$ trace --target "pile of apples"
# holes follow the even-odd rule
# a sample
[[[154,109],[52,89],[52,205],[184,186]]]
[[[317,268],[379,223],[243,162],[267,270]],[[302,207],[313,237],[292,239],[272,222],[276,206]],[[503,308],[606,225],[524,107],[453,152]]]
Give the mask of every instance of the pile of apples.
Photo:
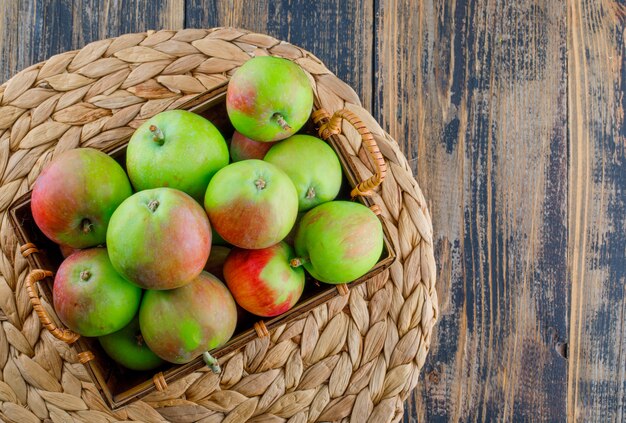
[[[45,235],[60,245],[65,258],[54,278],[53,305],[60,320],[69,328],[85,337],[98,337],[103,349],[115,360],[129,369],[146,370],[160,366],[164,361],[183,364],[227,342],[235,332],[239,306],[256,316],[269,317],[284,313],[297,303],[305,286],[305,270],[316,280],[332,284],[347,283],[365,274],[377,263],[383,248],[382,226],[374,213],[358,202],[333,201],[340,191],[342,172],[336,153],[327,143],[313,136],[296,134],[309,119],[314,96],[307,76],[294,62],[274,57],[257,57],[246,62],[233,76],[228,86],[226,104],[229,118],[236,131],[229,146],[217,128],[203,116],[180,110],[162,112],[142,124],[134,133],[127,147],[125,169],[107,154],[85,147],[61,153],[43,171],[33,187],[31,204],[34,221]]]

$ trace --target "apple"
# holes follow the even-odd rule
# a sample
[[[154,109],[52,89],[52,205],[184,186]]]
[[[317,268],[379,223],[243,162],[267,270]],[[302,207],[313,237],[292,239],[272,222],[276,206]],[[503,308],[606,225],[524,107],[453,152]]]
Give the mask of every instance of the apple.
[[[228,84],[226,101],[227,113],[235,129],[244,136],[257,141],[266,142],[282,140],[296,133],[308,121],[313,105],[313,92],[309,81],[305,73],[297,64],[286,59],[269,56],[259,56],[249,60],[236,71]]]
[[[78,251],[80,251],[80,249],[73,248],[66,245],[60,244],[59,243],[59,247],[62,257],[65,258],[69,257],[72,254]]]
[[[235,330],[237,311],[234,299],[224,284],[214,276],[206,272],[202,273],[186,286],[166,291],[146,291],[139,312],[140,327],[145,341],[153,352],[166,361],[178,364],[187,363],[205,352],[223,345],[230,339]]]
[[[55,242],[73,248],[86,248],[104,243],[108,224],[112,214],[119,204],[133,193],[129,180],[121,166],[111,157],[97,150],[90,148],[80,148],[64,152],[46,166],[37,179],[32,190],[31,201],[32,214],[36,224],[45,235]]]
[[[53,287],[53,303],[58,317],[67,327],[81,335],[91,337],[106,335],[118,331],[127,325],[137,312],[140,305],[142,290],[130,283],[115,271],[110,261],[105,248],[92,248],[76,252],[63,261],[56,274]]]
[[[279,142],[263,142],[255,141],[235,131],[232,137],[230,148],[230,152],[233,163],[234,162],[250,159],[257,159],[262,160],[269,149]]]
[[[272,147],[265,156],[264,160],[275,165],[284,171],[291,179],[297,189],[299,204],[299,211],[306,211],[324,202],[331,201],[337,196],[342,184],[342,171],[340,162],[334,150],[325,142],[318,138],[308,135],[294,135]]]
[[[212,274],[221,280],[224,280],[223,273],[223,267],[227,257],[231,250],[230,248],[223,246],[217,245],[213,245],[211,248],[210,256],[204,268],[204,270]]]
[[[162,359],[152,352],[143,339],[140,329],[138,316],[136,316],[127,326],[116,332],[98,338],[100,344],[108,356],[123,366],[132,370],[141,371],[151,370],[158,367],[164,363]]]
[[[295,239],[295,249],[298,257],[292,261],[293,265],[303,264],[306,270],[317,280],[328,283],[337,284],[350,282],[366,274],[377,262],[382,252],[383,244],[383,237],[382,226],[377,216],[368,208],[360,203],[344,201],[331,201],[320,205],[307,212],[301,221]]]
[[[211,228],[204,210],[194,199],[181,191],[170,188],[158,188],[139,192],[130,197],[121,204],[111,218],[107,235],[107,245],[112,264],[118,272],[130,281],[145,289],[173,289],[187,284],[199,275],[208,259],[211,247]]]
[[[217,172],[209,184],[205,197],[204,205],[212,225],[222,238],[229,243],[240,248],[251,249],[266,248],[279,242],[288,234],[297,217],[298,201],[296,189],[287,175],[275,165],[259,160],[252,159],[231,164]]]
[[[210,179],[217,171],[228,164],[229,160],[228,148],[222,135],[212,123],[200,115],[184,110],[172,110],[160,113],[145,122],[135,131],[128,144],[126,156],[126,166],[132,184],[137,191],[161,187],[168,187],[181,190],[201,202]]]
[[[234,248],[228,256],[223,269],[226,283],[237,303],[243,308],[253,314],[264,317],[271,317],[279,315],[289,310],[296,304],[304,289],[305,276],[302,268],[291,266],[289,261],[295,258],[293,249],[283,241],[268,248],[256,250],[249,250]]]

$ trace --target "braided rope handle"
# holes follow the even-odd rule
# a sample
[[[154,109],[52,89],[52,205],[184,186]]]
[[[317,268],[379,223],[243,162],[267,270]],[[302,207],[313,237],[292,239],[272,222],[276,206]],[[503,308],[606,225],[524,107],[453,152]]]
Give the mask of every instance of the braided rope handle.
[[[72,344],[77,341],[80,335],[68,329],[61,329],[51,320],[41,303],[38,291],[36,287],[36,282],[43,280],[44,278],[54,276],[51,271],[39,269],[34,269],[26,276],[26,286],[27,292],[34,310],[35,310],[43,326],[56,338],[68,344]]]
[[[372,159],[375,166],[375,171],[373,176],[366,180],[359,183],[351,192],[351,197],[362,196],[369,196],[373,194],[373,190],[380,185],[386,176],[387,166],[383,156],[378,146],[371,133],[358,116],[349,110],[343,109],[337,111],[331,116],[325,109],[318,109],[312,113],[312,118],[314,122],[318,127],[319,136],[324,139],[328,139],[331,135],[336,135],[341,133],[341,121],[344,119],[354,127],[361,136],[362,143],[366,148]]]

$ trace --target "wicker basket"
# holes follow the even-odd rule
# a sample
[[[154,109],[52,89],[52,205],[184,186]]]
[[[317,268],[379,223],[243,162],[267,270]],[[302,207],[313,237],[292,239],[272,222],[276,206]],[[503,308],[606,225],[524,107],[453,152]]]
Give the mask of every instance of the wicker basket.
[[[0,306],[6,317],[0,333],[0,358],[5,383],[0,383],[1,417],[18,421],[64,416],[94,422],[108,415],[122,420],[217,421],[316,421],[390,421],[401,417],[402,401],[416,384],[427,352],[437,312],[431,223],[423,196],[397,146],[360,105],[354,92],[330,73],[318,59],[303,50],[270,37],[229,28],[209,30],[162,31],[128,35],[91,44],[79,51],[62,54],[25,70],[0,88],[0,156],[3,164],[2,195],[2,290],[7,294]],[[49,266],[48,257],[35,253],[40,242],[24,245],[18,255],[18,241],[30,236],[24,225],[24,199],[44,164],[61,151],[84,145],[116,153],[138,125],[161,110],[193,107],[197,112],[210,113],[229,75],[252,55],[272,54],[295,60],[309,75],[316,94],[316,106],[333,113],[341,109],[352,124],[360,120],[371,130],[374,143],[364,142],[362,125],[353,126],[321,111],[315,115],[324,135],[338,151],[353,186],[365,180],[354,192],[368,195],[366,203],[377,208],[385,225],[387,252],[368,282],[350,289],[349,295],[321,294],[287,318],[260,324],[219,352],[223,372],[218,376],[200,367],[201,362],[162,374],[118,397],[106,392],[107,380],[92,369],[98,360],[79,345],[70,347],[42,329],[37,313],[50,315],[44,326],[58,325],[47,299],[39,306],[35,289],[29,290],[37,310],[32,310],[25,287],[50,273],[29,271],[21,253],[29,257],[31,266]],[[381,161],[370,160],[368,148],[377,143],[390,171],[381,189],[372,189],[381,178]],[[120,410],[110,409],[143,396]],[[18,224],[15,230],[6,218],[11,215]],[[56,337],[70,336],[57,329]],[[399,258],[387,269],[395,254]],[[7,214],[9,203],[16,206]]]

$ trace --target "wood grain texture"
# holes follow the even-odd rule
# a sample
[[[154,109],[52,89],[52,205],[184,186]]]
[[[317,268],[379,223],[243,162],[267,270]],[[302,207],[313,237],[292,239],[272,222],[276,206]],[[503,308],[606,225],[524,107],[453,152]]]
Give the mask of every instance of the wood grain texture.
[[[566,278],[567,192],[566,8],[560,3],[461,1],[407,3],[383,0],[377,7],[375,62],[378,66],[373,109],[385,129],[402,144],[408,157],[414,160],[418,180],[430,202],[436,241],[441,316],[425,367],[421,391],[416,392],[406,412],[405,421],[504,421],[512,420],[563,421],[566,398],[567,361],[556,351],[555,344],[567,338],[567,306],[569,286]]]
[[[592,422],[624,421],[626,412],[624,401],[626,397],[626,327],[624,323],[626,304],[626,129],[624,119],[626,81],[624,32],[625,28],[626,6],[615,2],[578,0],[569,2],[568,13],[570,25],[568,32],[569,120],[571,163],[569,174],[569,249],[572,286],[571,303],[567,413],[570,421]]]
[[[4,0],[0,4],[0,21],[3,25],[0,29],[0,68],[2,72],[0,77],[4,82],[17,72],[32,64],[42,61],[53,55],[66,51],[80,48],[91,42],[120,35],[126,33],[140,32],[150,29],[181,29],[184,24],[184,0],[117,0],[113,1],[95,0]]]
[[[230,1],[198,0],[187,0],[186,15],[186,27],[201,27],[232,26],[268,34],[307,49],[321,59],[330,70],[354,88],[366,109],[370,110],[372,100],[373,10],[373,0],[342,2],[327,0],[313,2],[306,0],[255,1],[251,2],[240,0]]]

